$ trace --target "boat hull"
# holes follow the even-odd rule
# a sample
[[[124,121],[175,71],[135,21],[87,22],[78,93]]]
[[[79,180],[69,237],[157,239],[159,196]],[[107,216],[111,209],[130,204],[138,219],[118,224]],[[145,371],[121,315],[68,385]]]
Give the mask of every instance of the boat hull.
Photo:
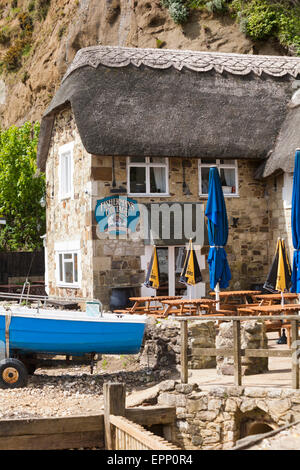
[[[123,317],[118,319],[114,318],[106,318],[94,320],[86,317],[81,319],[57,318],[41,318],[37,316],[12,315],[9,331],[9,341],[10,351],[24,354],[39,353],[54,355],[60,355],[58,354],[79,356],[89,353],[112,354],[135,354],[139,352],[142,343],[145,327],[145,321],[134,321]],[[0,341],[5,345],[5,315],[0,313]]]

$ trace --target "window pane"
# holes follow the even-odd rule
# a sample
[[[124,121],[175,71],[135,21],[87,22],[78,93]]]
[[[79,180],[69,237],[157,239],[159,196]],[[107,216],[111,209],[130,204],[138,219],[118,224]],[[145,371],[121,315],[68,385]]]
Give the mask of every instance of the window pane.
[[[215,159],[203,158],[205,159],[201,159],[201,164],[208,164],[212,166],[216,165],[216,159]]]
[[[67,153],[63,153],[61,156],[61,183],[62,187],[61,191],[62,195],[70,194],[71,190],[71,161],[70,154],[69,152]]]
[[[64,262],[64,266],[65,280],[66,283],[73,283],[73,263],[72,261],[70,262]]]
[[[168,283],[168,275],[169,271],[168,264],[168,248],[162,247],[158,247],[157,250],[157,254],[159,266],[160,274],[160,280],[162,285]]]
[[[130,157],[130,162],[133,163],[144,163],[146,162],[146,158],[144,157]]]
[[[128,190],[132,193],[146,193],[146,168],[144,167],[130,167],[130,190]]]
[[[201,167],[201,193],[204,194],[208,194],[209,180],[209,172],[210,168]]]
[[[162,167],[153,167],[151,168],[150,169],[150,192],[153,193],[166,193],[166,168]]]
[[[166,164],[166,161],[164,157],[150,157],[150,163],[161,164]]]
[[[220,176],[222,185],[223,193],[226,194],[232,193],[236,193],[235,171],[234,169],[233,169],[220,169]]]
[[[68,253],[65,253],[64,255],[64,259],[72,259],[72,254]]]
[[[231,166],[235,166],[235,160],[225,159],[221,159],[220,162],[220,164],[225,165]]]

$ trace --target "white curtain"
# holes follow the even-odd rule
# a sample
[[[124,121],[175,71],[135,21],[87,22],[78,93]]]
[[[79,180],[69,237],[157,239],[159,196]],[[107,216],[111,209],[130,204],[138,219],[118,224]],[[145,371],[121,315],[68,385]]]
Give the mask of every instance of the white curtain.
[[[166,180],[165,175],[166,169],[161,167],[156,167],[158,168],[152,168],[154,175],[155,183],[157,192],[164,193],[166,192]]]

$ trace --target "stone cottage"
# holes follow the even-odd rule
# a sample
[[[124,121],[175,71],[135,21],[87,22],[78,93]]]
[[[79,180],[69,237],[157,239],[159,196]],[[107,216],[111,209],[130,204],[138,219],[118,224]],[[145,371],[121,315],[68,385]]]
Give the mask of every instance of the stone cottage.
[[[97,46],[79,50],[42,120],[38,152],[38,167],[47,174],[47,231],[45,239],[47,288],[50,295],[100,299],[106,308],[120,307],[130,295],[155,293],[143,285],[153,245],[157,245],[162,281],[158,294],[186,294],[184,286],[178,282],[188,240],[193,237],[203,279],[191,294],[195,296],[205,295],[209,289],[206,256],[208,252],[204,213],[207,196],[209,167],[216,166],[219,170],[226,200],[229,222],[228,258],[232,273],[231,289],[248,288],[264,282],[274,253],[277,237],[283,236],[291,250],[290,211],[293,164],[296,147],[300,147],[300,59],[295,57],[258,56],[157,49],[143,49]]]

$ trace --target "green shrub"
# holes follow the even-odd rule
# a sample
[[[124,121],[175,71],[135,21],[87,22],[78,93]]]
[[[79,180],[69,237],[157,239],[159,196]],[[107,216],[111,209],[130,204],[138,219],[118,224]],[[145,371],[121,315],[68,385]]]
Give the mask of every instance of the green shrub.
[[[9,43],[10,41],[10,35],[7,27],[2,27],[4,28],[0,29],[0,44],[2,44],[4,45]]]
[[[188,18],[189,14],[189,8],[186,1],[184,0],[161,0],[161,5],[168,9],[171,17],[176,24],[182,24],[186,22]]]
[[[241,29],[249,37],[254,40],[262,40],[272,36],[278,39],[281,44],[286,47],[293,48],[300,56],[300,6],[295,3],[270,1],[264,0],[253,0],[246,2],[239,0],[232,1],[232,9],[235,13]]]
[[[18,18],[20,26],[23,31],[32,31],[33,29],[33,22],[31,17],[28,13],[24,12],[20,14],[19,13]]]
[[[182,24],[186,22],[188,18],[189,14],[189,10],[187,6],[184,4],[178,1],[179,2],[172,2],[170,6],[169,7],[169,13],[171,17],[176,24]]]
[[[21,64],[22,52],[24,45],[23,41],[19,39],[17,39],[13,45],[9,48],[3,58],[3,62],[7,70],[11,71],[19,68]]]
[[[31,0],[28,6],[28,11],[30,12],[34,11],[35,7],[35,0]]]
[[[37,0],[36,3],[35,7],[37,18],[40,20],[45,20],[47,16],[51,1],[52,0]]]
[[[227,5],[226,7],[225,1],[221,0],[211,0],[205,4],[206,9],[211,12],[224,12],[226,9],[227,11]]]

